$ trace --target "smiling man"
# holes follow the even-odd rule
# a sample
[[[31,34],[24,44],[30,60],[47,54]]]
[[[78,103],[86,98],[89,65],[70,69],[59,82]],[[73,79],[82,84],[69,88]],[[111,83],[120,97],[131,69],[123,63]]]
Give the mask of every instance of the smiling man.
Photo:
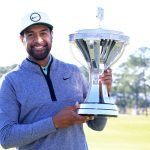
[[[49,53],[51,48],[52,42],[52,32],[47,26],[43,25],[33,25],[35,26],[28,27],[25,31],[24,36],[20,36],[21,39],[29,55],[29,59],[34,61],[43,66],[47,65],[49,58]]]
[[[0,143],[5,148],[10,148],[15,147],[20,150],[87,150],[88,148],[83,128],[83,123],[87,123],[89,127],[95,130],[101,131],[105,126],[107,118],[103,117],[83,116],[78,115],[76,111],[78,107],[77,103],[83,102],[87,95],[88,90],[88,86],[78,68],[74,65],[63,62],[53,57],[50,53],[53,37],[53,27],[46,13],[40,12],[34,12],[26,15],[22,21],[22,27],[20,31],[20,38],[29,56],[16,68],[2,77],[0,84]],[[111,90],[112,76],[111,71],[106,71],[101,79],[102,82],[106,84],[109,91]]]

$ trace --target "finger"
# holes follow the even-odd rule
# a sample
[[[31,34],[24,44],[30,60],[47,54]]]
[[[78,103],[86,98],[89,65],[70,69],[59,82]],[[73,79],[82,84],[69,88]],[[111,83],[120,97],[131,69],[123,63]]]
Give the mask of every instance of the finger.
[[[89,116],[91,117],[88,119],[93,120],[95,119],[95,116]]]
[[[95,117],[93,116],[85,116],[85,121],[94,120]]]
[[[112,74],[109,72],[107,72],[105,73],[99,77],[100,80],[111,79],[112,78]]]
[[[99,80],[101,83],[110,84],[112,83],[112,78],[110,77],[104,77],[106,78],[102,78]]]
[[[95,117],[93,116],[86,116],[86,120],[89,121],[90,120],[94,120]]]
[[[111,78],[112,77],[112,73],[110,72],[105,72],[102,77],[103,78]]]
[[[77,106],[75,105],[73,106],[69,106],[64,108],[67,110],[73,111],[77,109]]]
[[[112,69],[111,68],[107,68],[104,72],[112,72]]]
[[[112,70],[110,69],[108,69],[104,71],[103,75],[112,75]]]

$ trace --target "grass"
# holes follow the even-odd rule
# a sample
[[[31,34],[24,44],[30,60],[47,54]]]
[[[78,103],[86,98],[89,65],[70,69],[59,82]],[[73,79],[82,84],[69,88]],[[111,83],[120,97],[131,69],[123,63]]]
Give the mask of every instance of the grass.
[[[108,118],[108,121],[106,126],[104,130],[100,132],[94,131],[85,126],[85,130],[89,147],[89,150],[150,150],[150,117],[142,116],[130,116],[124,115],[126,116],[120,116],[116,118]]]
[[[108,121],[106,126],[104,130],[100,132],[92,130],[85,125],[85,131],[87,139],[88,144],[89,146],[89,150],[150,150],[150,116],[147,117],[145,116],[121,115],[119,117],[115,118],[108,118]],[[0,150],[2,150],[2,148],[0,148]]]

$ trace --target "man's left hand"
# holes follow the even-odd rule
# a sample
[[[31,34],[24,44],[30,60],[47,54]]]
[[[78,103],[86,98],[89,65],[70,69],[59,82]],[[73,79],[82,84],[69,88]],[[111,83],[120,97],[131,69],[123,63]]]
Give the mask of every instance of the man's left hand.
[[[112,71],[109,67],[108,69],[104,71],[104,72],[100,77],[100,84],[105,84],[107,88],[109,94],[110,90],[111,92],[112,84]]]

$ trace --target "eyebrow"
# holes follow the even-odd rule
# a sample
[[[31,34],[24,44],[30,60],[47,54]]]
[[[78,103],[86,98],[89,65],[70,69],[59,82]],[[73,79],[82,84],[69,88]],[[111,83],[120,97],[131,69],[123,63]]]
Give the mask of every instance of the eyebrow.
[[[49,29],[44,29],[39,32],[44,31],[49,31]]]
[[[30,33],[35,32],[29,29],[24,32],[26,33]],[[41,30],[40,31],[40,32],[49,31],[49,29],[43,29]]]

